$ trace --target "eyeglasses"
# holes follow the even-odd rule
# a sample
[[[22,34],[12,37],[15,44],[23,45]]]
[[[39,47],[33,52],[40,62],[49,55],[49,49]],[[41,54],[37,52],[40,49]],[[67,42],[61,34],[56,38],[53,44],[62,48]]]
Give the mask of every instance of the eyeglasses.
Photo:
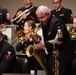
[[[51,4],[59,4],[61,2],[54,2]]]

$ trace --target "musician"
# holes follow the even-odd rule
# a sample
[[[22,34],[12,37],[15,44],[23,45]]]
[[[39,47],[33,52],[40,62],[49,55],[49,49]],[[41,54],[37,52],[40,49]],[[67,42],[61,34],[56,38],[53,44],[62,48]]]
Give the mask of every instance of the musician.
[[[6,41],[8,41],[8,36],[4,34],[1,35],[3,35],[3,39]]]
[[[3,35],[1,31],[0,32],[0,73],[12,73],[14,69],[15,59],[16,59],[15,55],[15,51],[13,47],[6,41],[3,39]]]
[[[73,61],[72,67],[72,71],[71,75],[76,75],[76,55],[75,58]],[[75,51],[75,56],[76,54],[76,38],[74,39],[72,39],[72,43]],[[76,16],[74,16],[73,21],[73,27],[75,27],[75,32],[73,33],[76,33]]]
[[[24,2],[25,6],[18,9],[14,17],[12,18],[14,19],[20,15],[21,13],[22,15],[21,17],[20,17],[16,20],[12,22],[12,23],[16,25],[16,31],[21,30],[23,30],[24,25],[25,21],[30,20],[32,20],[36,22],[37,24],[39,22],[37,16],[36,17],[35,12],[37,8],[37,7],[33,5],[33,0],[24,0]],[[29,10],[28,9],[31,11],[25,12],[23,15],[22,13],[25,11]]]
[[[75,32],[73,33],[76,33],[76,16],[74,16],[73,21],[73,27],[75,27]],[[72,40],[75,52],[76,52],[76,38]]]
[[[70,75],[72,63],[72,61],[74,57],[74,51],[72,46],[70,40],[69,34],[65,25],[61,20],[54,16],[51,16],[50,12],[47,6],[41,5],[43,6],[39,6],[36,11],[36,14],[39,19],[41,22],[44,40],[44,42],[41,41],[40,43],[36,44],[37,49],[40,49],[44,47],[46,48],[48,52],[47,59],[47,65],[49,69],[49,75],[66,75]],[[59,50],[59,53],[57,59],[58,62],[54,64],[52,63],[54,62],[53,58],[54,58],[53,54],[53,50],[55,50],[55,48],[58,52]],[[54,68],[55,64],[56,65],[60,67],[55,67],[56,73],[57,74],[53,74],[55,73]],[[59,74],[58,73],[57,71],[59,71]]]
[[[29,31],[35,28],[36,28],[35,22],[31,20],[29,20],[25,22],[24,25],[23,30],[24,28],[24,32],[26,36],[25,35],[26,39],[23,40],[18,43],[16,47],[16,51],[18,52],[22,51],[22,55],[26,54],[27,47],[30,45],[33,45],[34,43],[33,38],[31,34],[32,33],[29,33],[26,35],[27,32],[31,32]],[[35,66],[38,66],[38,68],[42,69],[35,58],[33,56],[31,57],[25,56],[26,59],[27,57],[28,62],[28,66],[27,73],[30,73],[30,70],[36,70],[37,67]],[[19,30],[17,33],[18,34],[20,34]],[[41,39],[40,36],[39,37],[38,35],[39,39]],[[37,37],[37,36],[36,35],[36,37]]]
[[[73,19],[73,26],[76,27],[76,15]]]
[[[53,0],[54,11],[53,9],[51,13],[52,13],[52,16],[56,16],[57,17],[61,20],[66,24],[71,23],[73,23],[73,14],[71,9],[65,8],[62,6],[62,0]]]
[[[25,49],[26,47],[28,47],[29,44],[33,44],[33,41],[29,40],[28,37],[24,40],[19,42],[19,44],[16,46],[16,51],[21,51],[22,48],[22,54],[25,54],[25,52],[26,50]],[[34,29],[36,26],[33,21],[29,20],[24,23],[24,26],[23,29],[24,29],[24,32],[26,34],[29,30]],[[20,34],[20,32],[18,31],[17,34]],[[20,46],[19,45],[20,44]],[[27,44],[25,45],[25,44]],[[24,45],[22,46],[22,45]],[[24,46],[24,47],[23,47]]]
[[[11,24],[10,15],[7,9],[0,6],[0,25],[4,26],[5,25],[10,25]]]

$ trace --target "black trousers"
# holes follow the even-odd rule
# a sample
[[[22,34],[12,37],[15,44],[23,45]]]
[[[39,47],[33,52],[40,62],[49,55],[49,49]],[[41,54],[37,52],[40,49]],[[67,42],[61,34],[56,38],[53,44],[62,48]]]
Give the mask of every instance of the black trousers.
[[[71,75],[72,66],[72,62],[67,62],[69,63],[60,63],[59,66],[59,70],[58,68],[59,72],[59,75]],[[49,70],[49,75],[55,75],[53,69],[51,67]]]

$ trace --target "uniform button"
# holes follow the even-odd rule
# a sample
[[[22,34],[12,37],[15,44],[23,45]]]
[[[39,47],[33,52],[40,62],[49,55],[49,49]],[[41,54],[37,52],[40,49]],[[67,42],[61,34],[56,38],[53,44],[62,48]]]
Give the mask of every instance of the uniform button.
[[[19,27],[19,25],[18,25],[15,27]]]
[[[22,19],[22,23],[24,23],[24,21]]]
[[[23,27],[23,25],[20,26]]]
[[[25,45],[26,47],[26,44]]]
[[[25,49],[26,49],[26,48],[25,47]]]

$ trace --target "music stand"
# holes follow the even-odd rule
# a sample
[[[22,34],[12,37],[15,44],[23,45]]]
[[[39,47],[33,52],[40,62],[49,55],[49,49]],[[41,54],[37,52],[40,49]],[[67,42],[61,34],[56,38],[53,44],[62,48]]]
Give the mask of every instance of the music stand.
[[[8,36],[8,41],[11,41],[13,39],[14,35],[14,25],[7,25],[1,26],[0,24],[0,29],[2,32],[4,34]]]

